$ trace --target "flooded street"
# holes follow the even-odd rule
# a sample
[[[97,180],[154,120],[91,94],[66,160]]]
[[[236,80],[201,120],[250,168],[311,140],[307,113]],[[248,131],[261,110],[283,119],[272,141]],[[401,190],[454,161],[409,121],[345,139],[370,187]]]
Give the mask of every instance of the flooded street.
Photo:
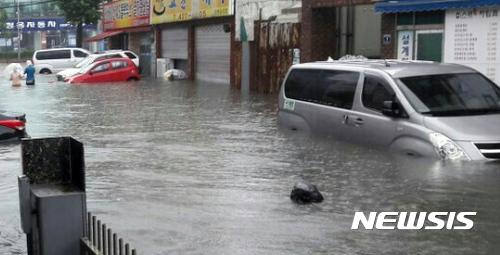
[[[70,85],[54,82],[54,76],[37,77],[37,86],[13,88],[5,78],[0,78],[0,108],[26,112],[28,133],[33,137],[72,136],[85,144],[88,208],[142,254],[273,254],[402,254],[407,253],[438,254],[497,254],[500,249],[500,164],[489,162],[450,163],[396,156],[379,150],[281,130],[276,125],[277,95],[244,95],[226,86],[145,80],[139,83],[96,85]],[[26,241],[20,226],[17,183],[17,177],[21,172],[20,145],[0,143],[0,254],[26,254]],[[473,230],[350,230],[355,211],[372,212],[476,212]],[[304,179],[316,185],[326,199],[321,204],[297,205],[291,202],[289,196],[294,183]]]

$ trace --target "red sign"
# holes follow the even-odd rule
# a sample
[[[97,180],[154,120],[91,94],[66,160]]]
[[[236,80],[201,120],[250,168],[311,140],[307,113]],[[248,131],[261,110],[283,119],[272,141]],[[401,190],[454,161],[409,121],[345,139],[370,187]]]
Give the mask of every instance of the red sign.
[[[112,2],[108,3],[103,6],[103,29],[106,31],[124,28],[150,25],[150,0],[120,0],[122,1]]]

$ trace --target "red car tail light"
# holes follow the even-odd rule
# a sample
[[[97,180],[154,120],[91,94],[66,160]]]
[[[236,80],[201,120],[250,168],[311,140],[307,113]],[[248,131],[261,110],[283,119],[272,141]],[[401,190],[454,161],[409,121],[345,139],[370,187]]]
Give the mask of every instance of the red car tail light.
[[[0,126],[4,126],[10,128],[21,131],[25,129],[25,122],[17,120],[3,120],[5,121],[0,121]]]

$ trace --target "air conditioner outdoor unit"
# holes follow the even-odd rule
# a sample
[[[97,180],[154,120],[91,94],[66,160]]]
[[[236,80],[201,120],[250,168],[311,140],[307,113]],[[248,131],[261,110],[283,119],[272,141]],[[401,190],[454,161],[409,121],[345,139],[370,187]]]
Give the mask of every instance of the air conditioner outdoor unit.
[[[158,58],[157,61],[157,70],[156,77],[163,77],[163,75],[167,70],[167,59],[163,58]]]

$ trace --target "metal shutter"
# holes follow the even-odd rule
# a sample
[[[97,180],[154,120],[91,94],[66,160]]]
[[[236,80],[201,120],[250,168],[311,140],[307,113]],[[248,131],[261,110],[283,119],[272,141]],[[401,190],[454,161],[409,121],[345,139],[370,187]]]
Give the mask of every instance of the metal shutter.
[[[195,34],[195,50],[196,54],[195,61],[195,68],[196,72],[195,76],[197,80],[213,83],[228,84],[230,83],[230,46],[231,40],[230,33],[224,32],[222,23],[218,25],[202,26],[196,27]]]
[[[188,28],[176,28],[174,29],[166,29],[162,30],[162,58],[179,59],[188,59]]]

